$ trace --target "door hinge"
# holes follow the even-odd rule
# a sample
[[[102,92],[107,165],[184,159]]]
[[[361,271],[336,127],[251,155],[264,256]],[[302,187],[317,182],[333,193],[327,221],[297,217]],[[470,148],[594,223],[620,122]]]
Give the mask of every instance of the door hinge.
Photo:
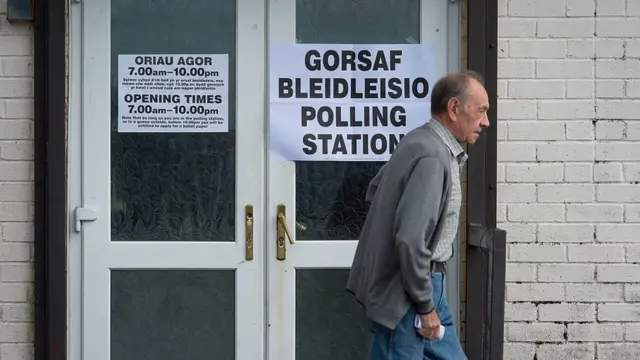
[[[81,232],[82,222],[87,221],[95,221],[97,218],[97,212],[93,209],[82,207],[76,207],[74,211],[74,215],[75,229],[76,232]]]

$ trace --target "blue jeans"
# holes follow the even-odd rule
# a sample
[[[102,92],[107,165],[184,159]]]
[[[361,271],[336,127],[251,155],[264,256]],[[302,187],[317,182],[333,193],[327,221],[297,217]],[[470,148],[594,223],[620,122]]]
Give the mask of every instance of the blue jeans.
[[[373,336],[368,360],[468,360],[462,349],[453,322],[452,313],[445,296],[444,289],[444,282],[445,278],[443,273],[432,273],[433,298],[436,304],[436,310],[439,316],[441,324],[446,328],[443,339],[428,340],[419,335],[414,327],[414,321],[416,314],[415,309],[411,308],[393,331],[379,324],[373,324]]]

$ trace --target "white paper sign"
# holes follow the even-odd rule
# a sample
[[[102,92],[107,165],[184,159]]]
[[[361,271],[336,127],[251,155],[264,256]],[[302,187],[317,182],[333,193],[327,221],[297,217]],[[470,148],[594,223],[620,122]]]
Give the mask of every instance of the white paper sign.
[[[297,161],[387,161],[404,134],[427,122],[430,118],[430,103],[431,89],[436,80],[436,67],[435,46],[422,44],[376,45],[320,44],[273,45],[271,52],[270,87],[270,151],[288,160]]]
[[[165,132],[228,132],[228,54],[182,55],[118,55],[118,132],[148,133]]]

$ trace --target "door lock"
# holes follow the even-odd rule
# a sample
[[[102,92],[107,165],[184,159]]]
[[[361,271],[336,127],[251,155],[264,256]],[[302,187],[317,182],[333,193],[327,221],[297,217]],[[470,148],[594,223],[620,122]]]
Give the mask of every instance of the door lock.
[[[276,219],[277,231],[277,235],[276,239],[277,245],[277,260],[286,260],[286,249],[285,236],[289,242],[292,246],[295,242],[288,229],[286,221],[286,206],[281,204],[277,208],[277,215]]]

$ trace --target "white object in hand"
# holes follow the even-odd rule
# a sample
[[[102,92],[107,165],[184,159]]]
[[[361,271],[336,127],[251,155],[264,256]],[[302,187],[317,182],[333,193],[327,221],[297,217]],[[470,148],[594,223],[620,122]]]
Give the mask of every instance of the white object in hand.
[[[414,325],[417,330],[418,330],[422,328],[422,325],[421,320],[419,315],[417,315],[415,316]],[[442,325],[440,325],[438,336],[439,337],[437,338],[441,340],[444,336],[445,331],[445,327]]]

